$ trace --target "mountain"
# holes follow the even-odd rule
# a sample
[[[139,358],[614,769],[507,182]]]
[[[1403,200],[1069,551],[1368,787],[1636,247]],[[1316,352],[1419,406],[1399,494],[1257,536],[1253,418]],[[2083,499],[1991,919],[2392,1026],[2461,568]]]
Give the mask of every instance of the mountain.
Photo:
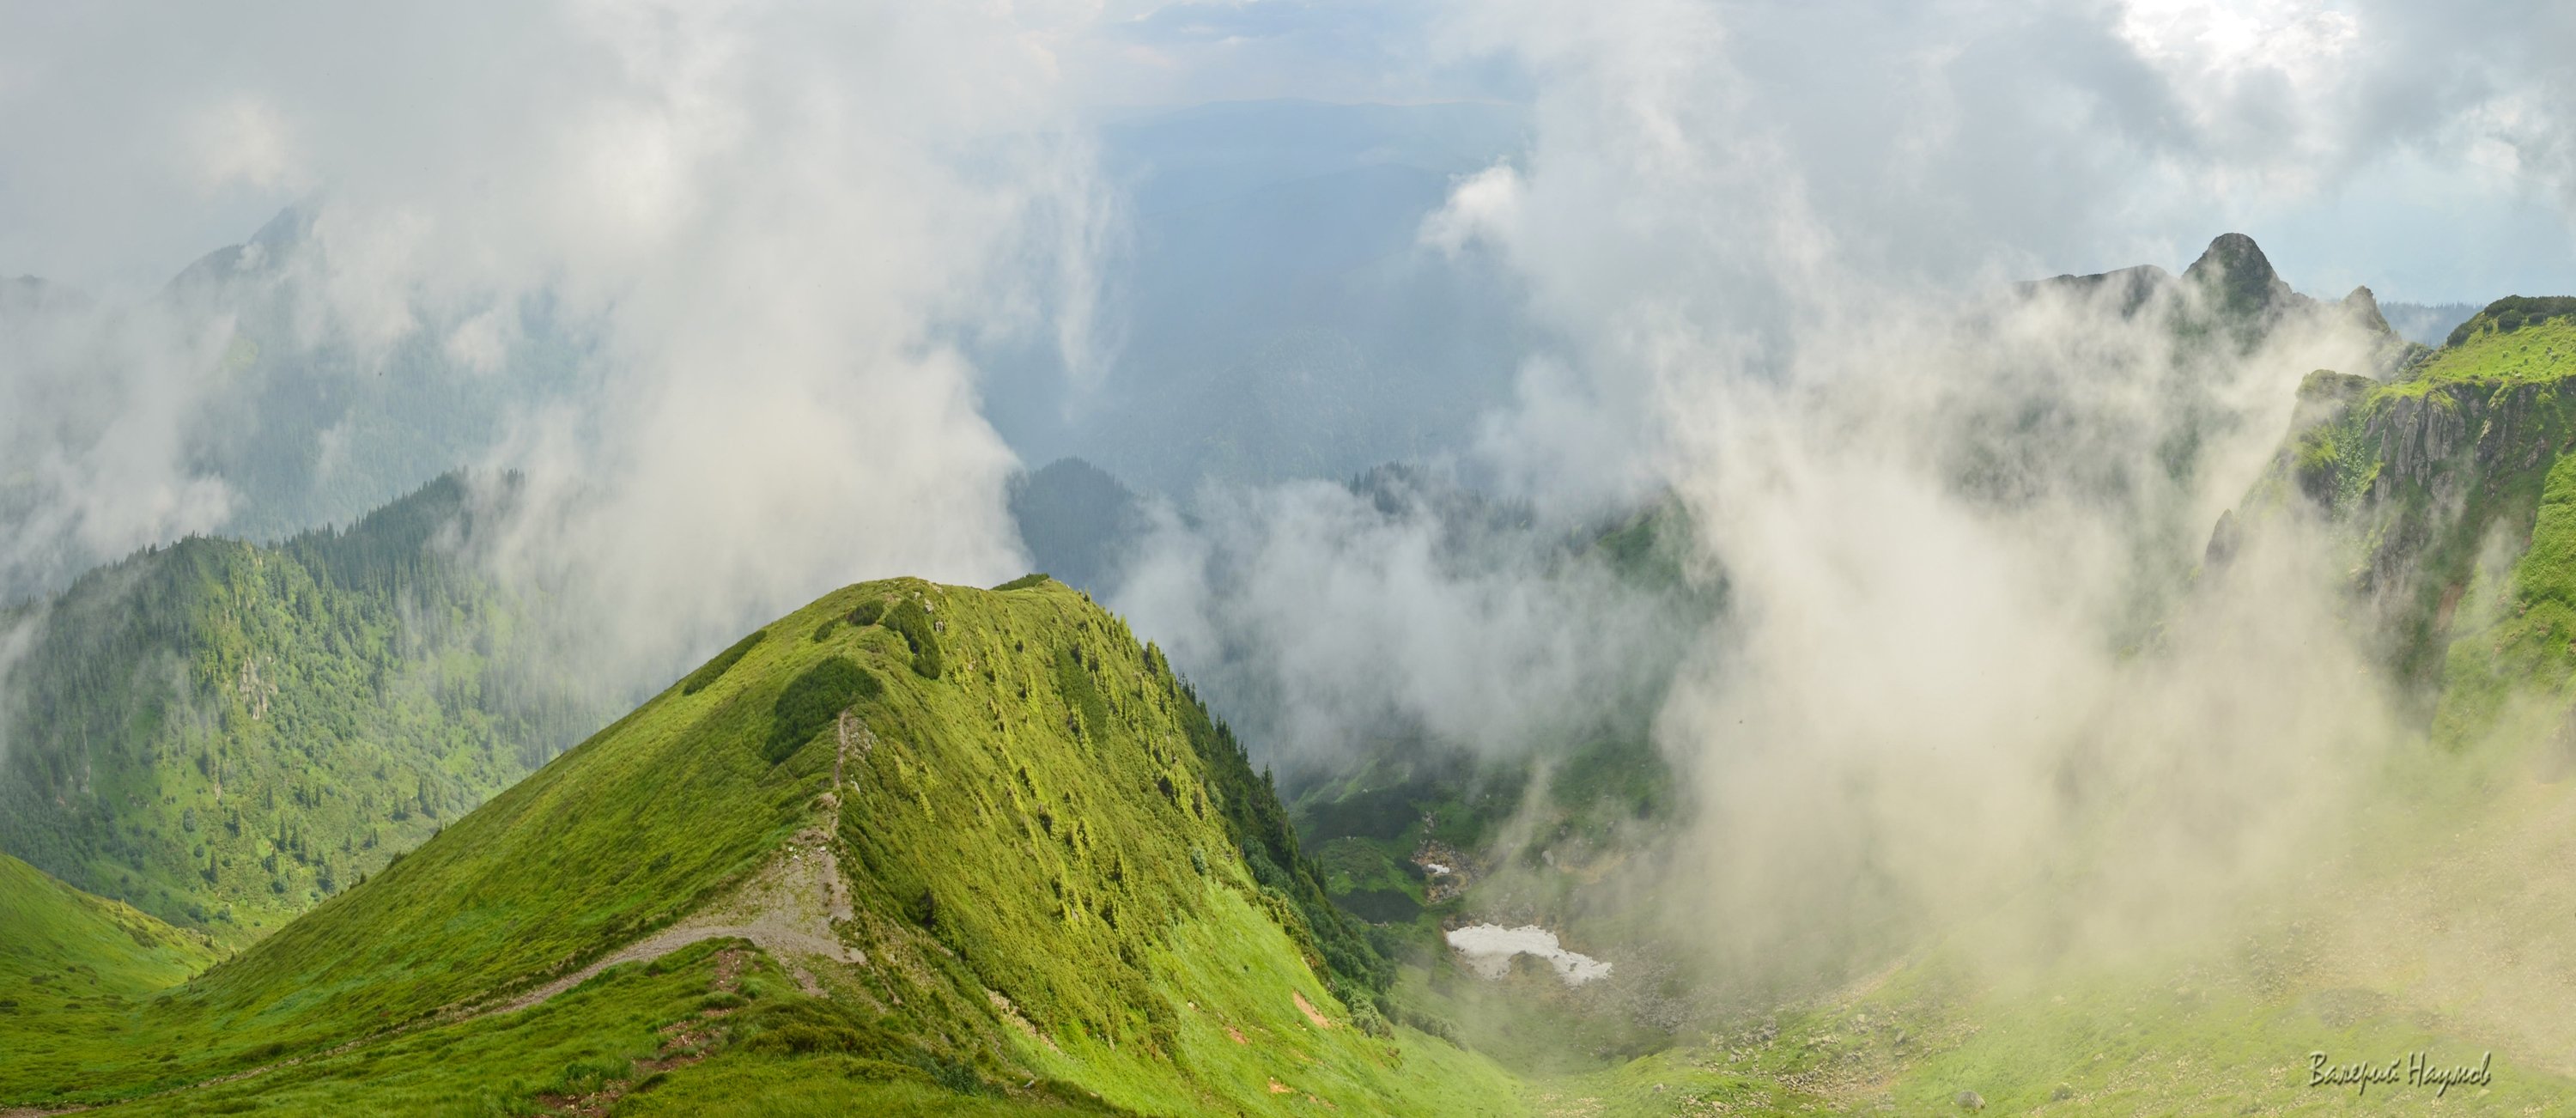
[[[11,655],[0,682],[0,848],[76,885],[235,945],[263,934],[420,842],[597,725],[591,703],[526,644],[525,611],[456,554],[473,532],[466,485],[451,474],[341,530],[310,531],[271,547],[203,537],[143,551],[83,576],[59,595],[0,614]]]
[[[154,992],[185,980],[213,961],[216,955],[204,938],[171,927],[125,905],[79,891],[17,859],[0,854],[0,1006],[0,1027],[12,1017],[32,1017],[78,1002],[109,1003]]]
[[[2299,293],[2280,277],[2261,247],[2248,235],[2230,232],[2216,237],[2179,277],[2153,264],[2088,275],[2063,275],[2019,286],[2025,296],[2048,290],[2093,298],[2106,289],[2119,293],[2113,307],[2125,318],[2149,311],[2160,315],[2186,340],[2210,335],[2229,340],[2239,354],[2249,352],[2283,327],[2321,319],[2354,326],[2378,342],[2366,371],[2384,375],[2424,356],[2425,349],[2398,335],[2368,287],[2358,287],[2333,304]]]
[[[46,403],[24,416],[0,418],[0,602],[59,590],[84,570],[116,556],[97,548],[155,539],[161,521],[132,522],[132,510],[176,503],[187,507],[183,526],[263,543],[352,520],[480,456],[497,440],[509,415],[580,389],[588,342],[542,301],[437,313],[418,307],[378,308],[380,319],[359,322],[331,297],[333,261],[313,230],[310,208],[290,206],[241,244],[221,247],[187,266],[153,297],[131,306],[111,306],[28,277],[0,285],[0,358],[15,371],[22,398]]]
[[[902,579],[848,586],[769,624],[387,867],[188,983],[118,1009],[114,1027],[0,1062],[0,1106],[127,1100],[133,1112],[429,1112],[810,1113],[1379,1113],[1517,1113],[1513,1085],[1488,1063],[1379,1015],[1386,966],[1356,927],[1330,907],[1268,781],[1157,652],[1075,590],[1036,575],[988,592]]]
[[[1140,498],[1116,478],[1081,458],[1064,458],[1012,479],[1006,501],[1018,534],[1039,569],[1072,587],[1104,593],[1117,587],[1128,551],[1138,544],[1149,527]]]
[[[234,509],[218,531],[247,540],[271,541],[326,524],[345,523],[472,460],[499,437],[503,423],[515,410],[577,387],[585,344],[543,305],[491,307],[471,317],[401,307],[405,327],[390,338],[372,338],[327,304],[327,248],[312,235],[313,213],[304,206],[282,211],[243,244],[218,249],[190,265],[163,290],[158,304],[185,321],[230,325],[224,359],[192,422],[190,464],[201,475],[220,477],[235,494]]]
[[[1972,960],[2024,913],[1991,912],[1900,950],[1849,953],[1850,975],[1822,987],[1746,988],[1782,967],[1767,958],[1711,968],[1654,921],[1661,910],[1719,922],[1655,873],[1700,808],[1645,734],[1567,740],[1520,767],[1411,739],[1364,747],[1357,763],[1292,784],[1291,808],[1337,902],[1380,926],[1398,961],[1397,1015],[1431,1022],[1587,1112],[1658,1114],[1712,1101],[1745,1111],[2095,1113],[2306,1112],[2350,1102],[2304,1086],[2305,1052],[2425,1051],[2513,1067],[2491,1087],[2446,1102],[2474,1112],[2512,1112],[2568,1090],[2570,1018],[2532,990],[2556,988],[2575,943],[2558,913],[2571,891],[2541,871],[2576,833],[2566,777],[2576,771],[2576,726],[2565,684],[2576,667],[2576,535],[2576,424],[2558,400],[2576,366],[2576,302],[2509,298],[2480,311],[2439,350],[2397,346],[2367,288],[2332,303],[2297,295],[2247,239],[2222,238],[2179,278],[2154,267],[2050,281],[2126,314],[2170,315],[2186,344],[2257,355],[2309,322],[2360,325],[2363,376],[2317,371],[2300,390],[2297,425],[2269,472],[2230,519],[2230,533],[2303,530],[2321,515],[2349,550],[2358,603],[2393,602],[2392,657],[2417,684],[2428,732],[2358,782],[2359,854],[2320,848],[2299,893],[2228,919],[2225,944],[2109,963],[2014,962],[1999,982]],[[1478,924],[1542,927],[1553,942],[1616,962],[1604,979],[1570,988],[1542,970],[1481,978],[1460,968],[1442,934]],[[2180,578],[2180,595],[2222,586],[2245,540],[2221,534]],[[1650,554],[1653,533],[1630,529],[1602,539],[1609,555]],[[1818,926],[1812,938],[1841,945],[1854,929]],[[2163,634],[2179,610],[2163,604],[2152,633]],[[1862,893],[1866,879],[1823,886]],[[2125,656],[2151,663],[2153,642]]]
[[[2423,702],[2441,704],[2443,733],[2456,741],[2486,732],[2506,689],[2501,679],[2552,680],[2576,659],[2549,636],[2564,626],[2559,610],[2576,606],[2557,586],[2561,547],[2576,544],[2555,535],[2555,508],[2576,496],[2576,466],[2563,451],[2576,435],[2576,416],[2562,396],[2576,374],[2576,299],[2511,297],[2494,302],[2455,328],[2442,347],[2391,383],[2319,370],[2302,385],[2299,423],[2266,482],[2248,501],[2257,511],[2295,503],[2331,518],[2355,552],[2355,591],[2370,607],[2391,661]],[[2482,644],[2462,639],[2488,622],[2505,627]]]

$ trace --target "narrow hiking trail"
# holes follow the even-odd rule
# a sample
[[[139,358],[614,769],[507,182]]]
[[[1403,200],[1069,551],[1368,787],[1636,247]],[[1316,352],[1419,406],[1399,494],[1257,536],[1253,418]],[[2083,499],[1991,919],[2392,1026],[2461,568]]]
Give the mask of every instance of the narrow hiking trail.
[[[535,987],[505,997],[487,994],[442,1008],[412,1022],[349,1040],[338,1045],[194,1083],[119,1100],[111,1107],[253,1078],[274,1070],[341,1055],[363,1046],[426,1029],[454,1025],[535,1008],[620,964],[650,962],[697,943],[725,939],[744,939],[779,963],[807,996],[825,996],[823,986],[800,961],[815,958],[855,967],[868,964],[865,953],[841,943],[834,928],[854,915],[848,886],[829,843],[847,763],[854,747],[864,758],[876,744],[873,733],[847,709],[837,719],[832,786],[817,801],[824,819],[792,835],[763,867],[729,893],[666,928],[603,955],[584,966]],[[53,1109],[23,1107],[0,1110],[0,1118],[45,1118],[95,1109],[79,1106]]]
[[[724,938],[748,940],[787,967],[805,994],[819,997],[823,990],[810,973],[792,961],[800,957],[817,957],[854,965],[865,965],[865,954],[840,942],[831,930],[832,924],[852,918],[845,883],[840,879],[837,862],[818,829],[799,833],[769,866],[732,899],[716,903],[673,926],[606,955],[573,972],[507,1000],[469,1010],[459,1021],[528,1009],[576,987],[612,966],[652,961],[695,943]]]
[[[723,1035],[713,1023],[736,1012],[734,1008],[721,1006],[699,1010],[695,1015],[662,1027],[659,1031],[663,1039],[653,1056],[630,1062],[626,1078],[605,1080],[593,1091],[576,1095],[542,1093],[533,1099],[545,1114],[565,1118],[604,1118],[614,1106],[640,1082],[655,1074],[696,1063],[706,1059]],[[716,971],[708,985],[711,992],[733,993],[738,989],[740,976],[750,963],[750,952],[730,948],[716,956]]]
[[[832,926],[853,916],[848,891],[822,827],[813,827],[793,835],[768,864],[732,892],[672,926],[609,953],[576,970],[531,989],[501,998],[489,996],[456,1004],[409,1023],[315,1051],[187,1085],[133,1097],[111,1105],[148,1100],[252,1078],[274,1070],[341,1055],[364,1046],[425,1029],[443,1027],[531,1009],[569,991],[615,965],[650,962],[697,943],[725,939],[745,940],[778,962],[808,996],[823,996],[823,987],[798,960],[819,958],[846,965],[866,965],[866,954],[841,943]],[[75,1107],[58,1109],[22,1108],[0,1111],[0,1118],[43,1118],[93,1109]]]

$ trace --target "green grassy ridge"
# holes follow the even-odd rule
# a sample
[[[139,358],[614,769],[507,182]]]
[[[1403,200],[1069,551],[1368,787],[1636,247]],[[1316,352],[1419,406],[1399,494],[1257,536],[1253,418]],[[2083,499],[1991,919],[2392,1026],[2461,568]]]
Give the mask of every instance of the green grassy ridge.
[[[553,1009],[403,1032],[438,1009],[532,983],[664,926],[761,866],[796,831],[836,818],[828,792],[836,732],[823,727],[774,764],[765,754],[794,683],[822,664],[845,660],[882,684],[856,705],[873,744],[851,759],[833,830],[857,915],[839,930],[871,963],[850,968],[807,959],[868,1039],[845,1051],[746,1053],[670,1075],[671,1098],[701,1098],[812,1077],[771,1065],[792,1058],[965,1068],[981,1083],[1058,1080],[1078,1097],[1144,1113],[1282,1113],[1324,1098],[1361,1112],[1514,1113],[1510,1082],[1487,1062],[1373,1018],[1367,945],[1325,900],[1267,782],[1158,655],[1082,595],[1051,583],[999,594],[898,579],[845,588],[782,620],[694,695],[674,686],[368,879],[199,977],[0,1065],[0,1103],[49,1105],[137,1099],[141,1109],[196,1110],[306,1081],[325,1099],[331,1074],[377,1079],[366,1054],[415,1052],[433,1036],[470,1037]],[[840,625],[817,639],[782,640],[869,601],[911,601],[945,651],[942,677],[923,678],[911,641],[880,625]],[[793,1087],[813,1107],[938,1103],[921,1084],[858,1069],[843,1088]],[[436,1107],[511,1113],[522,1083],[428,1071],[414,1077]],[[1059,682],[1067,658],[1090,683],[1100,714],[1087,720]],[[218,1088],[189,1085],[298,1056],[307,1061]],[[701,1073],[724,1083],[681,1090]]]
[[[668,924],[762,862],[789,834],[814,822],[829,760],[809,755],[779,767],[759,756],[778,686],[774,667],[798,642],[768,641],[754,647],[734,670],[694,695],[675,686],[535,772],[376,874],[131,1016],[118,1043],[0,1067],[0,1099],[18,1100],[66,1081],[80,1083],[79,1099],[110,1098],[190,1083],[405,1025],[439,1009],[543,978]]]
[[[0,854],[0,1052],[9,1054],[4,1064],[40,1062],[61,1051],[88,1051],[114,1041],[145,999],[205,968],[218,954],[201,935],[173,928],[124,904],[84,893],[17,859]]]
[[[811,822],[824,771],[812,762],[781,769],[759,758],[755,744],[771,715],[764,697],[723,685],[692,697],[671,690],[562,756],[386,868],[200,976],[135,1008],[107,1035],[0,1065],[0,1100],[29,1102],[69,1084],[53,1101],[99,1101],[177,1087],[405,1026],[443,1008],[540,979],[667,924],[757,865],[794,830]]]
[[[2490,304],[2456,326],[2446,338],[2446,347],[2457,347],[2479,335],[2511,334],[2528,326],[2540,325],[2555,320],[2576,318],[2576,297],[2540,297],[2508,296]]]
[[[527,668],[521,611],[439,545],[465,512],[464,483],[451,476],[369,516],[349,530],[308,533],[271,547],[201,537],[140,552],[5,620],[35,626],[33,643],[7,674],[0,732],[11,744],[0,780],[0,847],[70,882],[234,944],[252,940],[388,861],[511,782],[596,721],[574,692]]]
[[[2438,385],[2460,382],[2506,384],[2556,380],[2566,376],[2568,363],[2576,358],[2576,315],[2536,320],[2509,330],[2484,313],[2454,331],[2454,341],[2431,355],[2391,389],[2395,394],[2420,395]]]
[[[1381,966],[1349,919],[1330,907],[1267,779],[1254,774],[1241,747],[1154,651],[1079,593],[1052,582],[998,594],[906,583],[896,591],[931,618],[950,671],[939,686],[891,679],[883,702],[863,705],[874,743],[844,784],[840,831],[872,966],[856,976],[911,1036],[998,1031],[1025,1066],[1142,1113],[1273,1112],[1310,1107],[1308,1094],[1368,1113],[1510,1113],[1508,1083],[1487,1063],[1376,1019],[1372,973]],[[895,670],[909,647],[883,630],[852,629],[821,643]],[[1331,1024],[1318,1028],[1296,1006],[1301,997]],[[995,1004],[1027,1028],[996,1029]]]

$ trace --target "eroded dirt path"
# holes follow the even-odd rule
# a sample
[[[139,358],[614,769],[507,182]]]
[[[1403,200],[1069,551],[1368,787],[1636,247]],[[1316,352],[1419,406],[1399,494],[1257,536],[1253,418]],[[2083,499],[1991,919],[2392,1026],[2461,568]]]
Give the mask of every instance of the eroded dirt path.
[[[771,862],[735,890],[670,927],[607,954],[570,973],[519,993],[460,1002],[416,1021],[319,1050],[183,1086],[119,1101],[136,1102],[248,1079],[275,1070],[344,1054],[360,1047],[411,1033],[529,1009],[557,997],[615,965],[652,961],[696,943],[720,939],[747,940],[781,964],[808,995],[821,995],[821,985],[799,960],[820,958],[847,965],[866,965],[865,954],[840,942],[833,926],[852,917],[851,901],[822,826],[800,831],[777,851]],[[47,1118],[90,1108],[75,1107],[59,1109],[23,1108],[0,1110],[0,1118]]]
[[[506,1000],[474,1008],[458,1021],[527,1009],[574,988],[612,966],[654,960],[695,943],[732,937],[752,942],[788,968],[806,994],[820,995],[821,987],[795,959],[811,957],[864,966],[866,955],[839,942],[832,925],[852,918],[849,896],[832,853],[820,829],[809,829],[796,835],[769,865],[737,891],[667,929],[596,959],[585,967]]]
[[[635,1085],[652,1075],[703,1061],[724,1036],[716,1022],[736,1011],[732,1007],[705,1008],[693,1016],[665,1026],[659,1031],[663,1039],[653,1056],[631,1062],[626,1077],[605,1081],[595,1090],[578,1095],[540,1094],[533,1100],[546,1114],[575,1118],[604,1118]],[[735,992],[741,972],[750,964],[750,952],[731,948],[717,955],[716,972],[710,982],[710,992]]]

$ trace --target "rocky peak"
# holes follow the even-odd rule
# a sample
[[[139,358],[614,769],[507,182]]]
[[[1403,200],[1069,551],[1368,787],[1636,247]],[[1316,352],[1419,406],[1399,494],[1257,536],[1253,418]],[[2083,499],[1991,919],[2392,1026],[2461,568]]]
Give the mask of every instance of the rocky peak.
[[[2390,329],[2372,290],[2366,286],[2358,286],[2341,301],[2341,305],[2365,324],[2374,324],[2380,331]]]
[[[2183,279],[2214,295],[2220,308],[2231,315],[2250,316],[2263,314],[2286,302],[2293,294],[2288,284],[2281,280],[2260,248],[2251,237],[2240,233],[2225,233],[2213,240],[2205,252],[2184,271]]]

